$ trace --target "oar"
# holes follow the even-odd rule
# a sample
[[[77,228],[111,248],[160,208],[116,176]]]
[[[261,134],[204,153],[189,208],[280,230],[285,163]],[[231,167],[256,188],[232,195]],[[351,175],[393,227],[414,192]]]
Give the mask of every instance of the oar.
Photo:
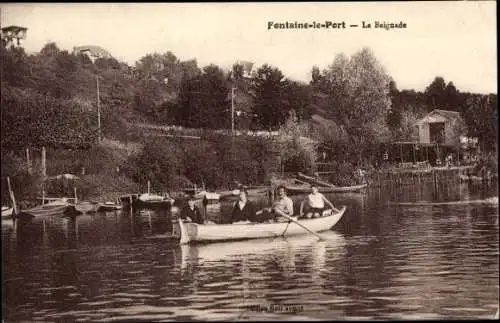
[[[295,223],[310,233],[316,236],[321,240],[319,241],[325,241],[326,239],[322,237],[322,236],[311,230],[302,224],[300,222],[285,214],[281,214],[281,216],[283,216],[291,221]]]
[[[284,214],[279,214],[282,216],[286,218],[295,223],[310,233],[316,236],[321,240],[319,241],[325,241],[326,239],[320,235],[313,231],[308,228],[293,218],[289,216]],[[266,209],[262,209],[264,210],[257,211],[256,214],[258,215],[263,213]]]

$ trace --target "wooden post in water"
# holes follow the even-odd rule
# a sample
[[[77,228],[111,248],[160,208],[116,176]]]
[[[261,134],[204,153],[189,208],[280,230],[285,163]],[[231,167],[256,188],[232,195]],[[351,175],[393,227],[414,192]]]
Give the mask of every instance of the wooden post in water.
[[[415,145],[413,143],[412,147],[413,153],[413,162],[416,163],[415,149]]]
[[[17,216],[18,212],[17,205],[14,193],[11,187],[10,179],[8,175],[7,177],[7,180],[8,188],[10,196],[12,203],[14,214],[16,214]]]
[[[46,151],[45,147],[42,147],[42,176],[45,177],[47,176],[46,167]]]
[[[32,174],[32,170],[30,156],[30,149],[28,148],[26,148],[26,152],[27,166],[27,170],[29,174]]]
[[[400,145],[400,149],[401,163],[403,163],[403,148],[401,144]]]

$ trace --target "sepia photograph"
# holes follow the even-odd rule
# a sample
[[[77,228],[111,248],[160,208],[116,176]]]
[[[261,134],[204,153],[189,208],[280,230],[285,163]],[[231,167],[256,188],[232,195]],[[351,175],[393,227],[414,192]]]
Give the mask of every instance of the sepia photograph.
[[[497,50],[496,1],[357,2],[65,3],[0,3],[1,44],[0,48],[1,156],[2,322],[92,322],[394,320],[494,320],[499,318],[499,258]]]

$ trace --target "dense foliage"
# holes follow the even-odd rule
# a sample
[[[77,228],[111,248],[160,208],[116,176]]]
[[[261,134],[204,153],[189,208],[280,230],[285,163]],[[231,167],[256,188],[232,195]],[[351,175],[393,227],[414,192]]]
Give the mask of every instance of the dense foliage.
[[[231,138],[227,136],[211,135],[198,140],[183,140],[159,137],[151,140],[146,143],[141,153],[135,156],[131,156],[126,163],[127,172],[136,182],[144,183],[150,180],[155,189],[168,190],[178,189],[195,184],[203,185],[207,188],[234,187],[235,183],[255,184],[265,182],[269,177],[269,173],[272,169],[272,155],[269,149],[270,145],[262,138]]]
[[[59,49],[55,43],[47,43],[39,53],[27,55],[22,48],[0,48],[1,105],[2,157],[2,174],[13,177],[26,189],[40,186],[39,173],[28,175],[22,153],[27,146],[37,150],[44,146],[48,148],[48,174],[79,173],[84,169],[87,183],[81,186],[82,193],[99,192],[102,185],[109,185],[110,189],[135,188],[152,179],[155,186],[166,188],[198,183],[211,187],[229,186],[235,181],[248,184],[266,182],[273,171],[279,171],[280,161],[285,171],[313,172],[317,166],[317,145],[303,139],[311,134],[304,130],[307,123],[323,146],[334,152],[330,158],[338,164],[335,169],[340,173],[351,173],[352,163],[370,163],[375,155],[372,148],[381,142],[416,139],[414,121],[436,108],[460,112],[467,126],[468,135],[478,137],[482,151],[496,153],[498,139],[497,126],[498,118],[496,93],[487,95],[461,92],[451,83],[438,76],[422,93],[412,90],[399,90],[370,49],[363,49],[349,57],[339,53],[328,68],[313,67],[310,85],[288,79],[278,67],[265,64],[257,68],[254,79],[243,78],[243,66],[236,64],[227,72],[214,64],[199,68],[196,60],[181,61],[172,52],[147,54],[131,66],[112,58],[100,58],[93,62],[86,56]],[[149,133],[140,125],[182,126],[185,132],[201,129],[229,129],[231,124],[231,103],[236,111],[234,118],[236,130],[280,130],[281,136],[274,142],[264,138],[244,136],[233,138],[221,135],[208,135],[199,140],[187,140],[157,137],[158,133]],[[143,148],[123,155],[115,154],[118,150],[98,142],[98,101],[102,136],[122,144],[143,144]],[[320,116],[330,122],[321,125],[314,117]],[[53,189],[61,192],[70,188],[63,185],[58,188]],[[32,161],[39,164],[39,156]]]

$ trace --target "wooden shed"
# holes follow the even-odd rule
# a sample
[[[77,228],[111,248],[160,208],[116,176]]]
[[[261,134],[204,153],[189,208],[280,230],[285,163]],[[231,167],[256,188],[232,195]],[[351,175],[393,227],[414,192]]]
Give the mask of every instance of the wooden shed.
[[[445,146],[457,146],[460,142],[460,137],[466,132],[465,128],[465,124],[459,113],[460,112],[435,109],[431,112],[416,122],[416,126],[418,127],[419,139],[419,143],[425,144],[429,144],[433,143]]]

